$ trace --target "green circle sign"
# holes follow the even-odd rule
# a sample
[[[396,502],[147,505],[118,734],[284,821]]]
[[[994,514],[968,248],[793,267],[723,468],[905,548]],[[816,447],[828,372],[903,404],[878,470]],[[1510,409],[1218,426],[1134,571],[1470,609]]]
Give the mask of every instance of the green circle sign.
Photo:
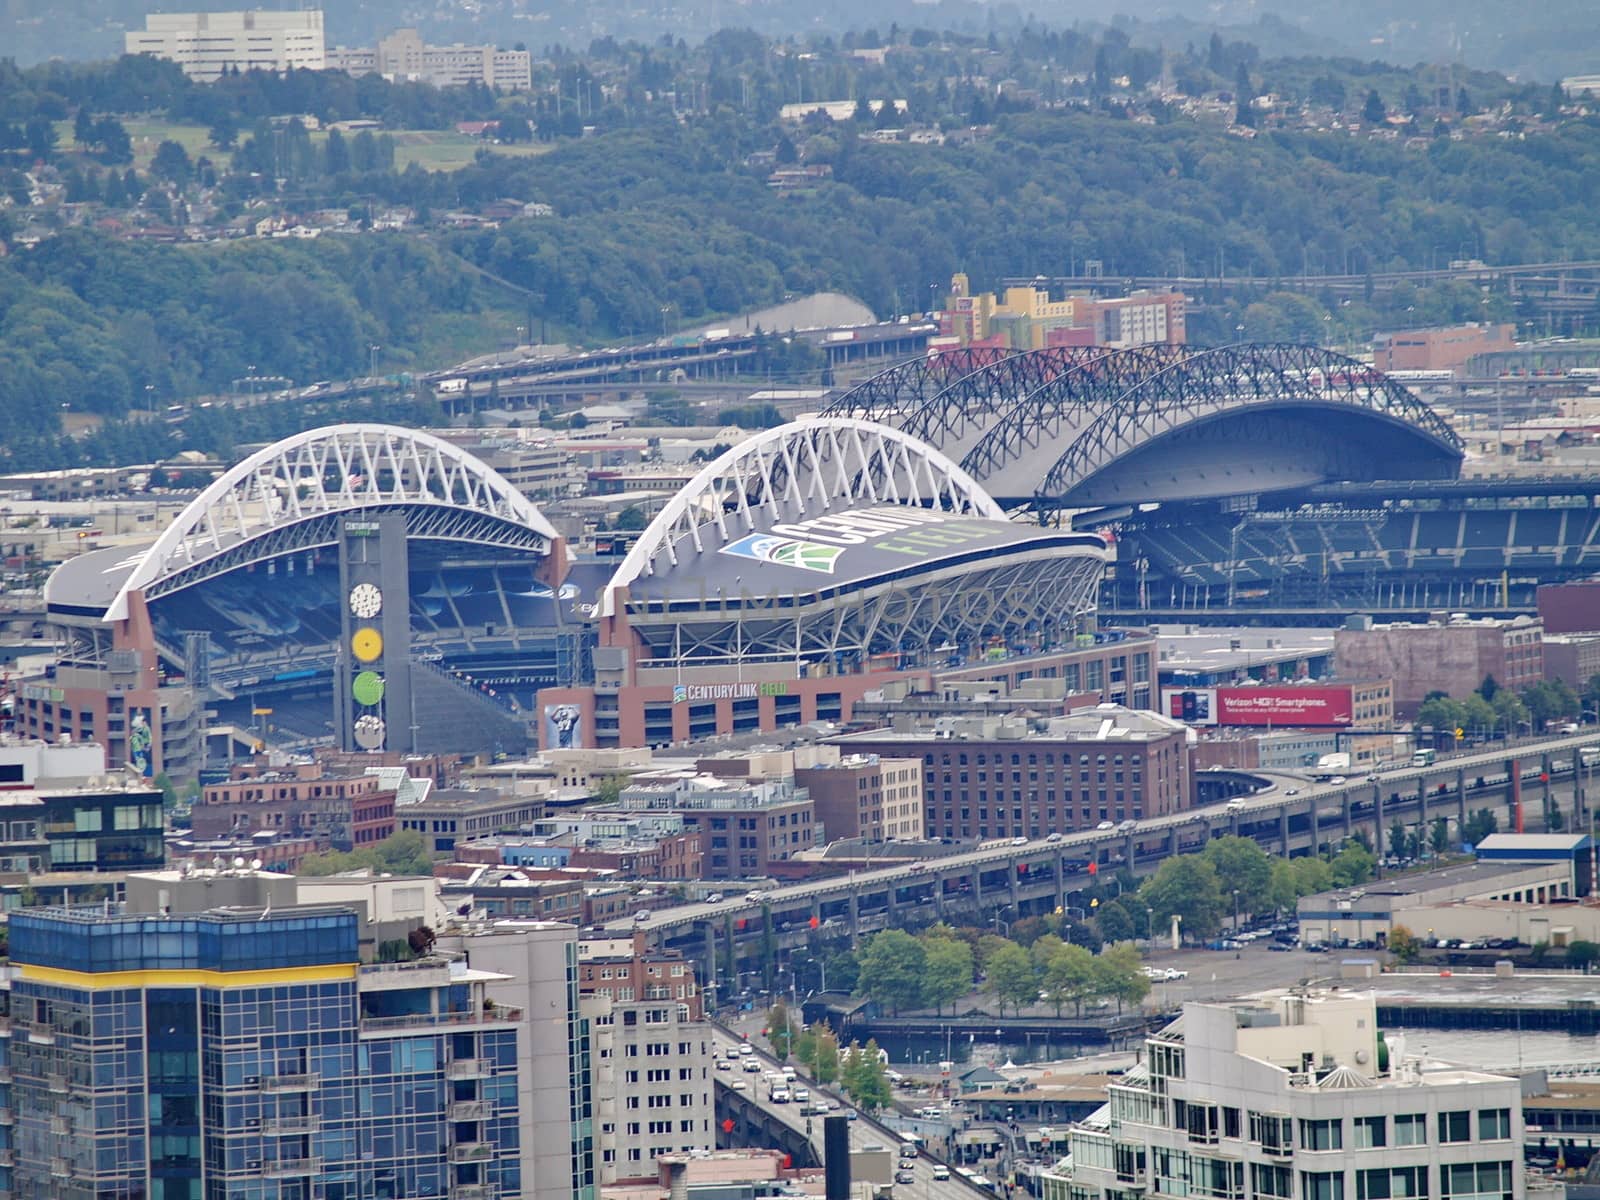
[[[363,671],[354,678],[352,685],[352,695],[359,704],[366,706],[375,706],[382,700],[385,688],[383,678],[375,671]]]

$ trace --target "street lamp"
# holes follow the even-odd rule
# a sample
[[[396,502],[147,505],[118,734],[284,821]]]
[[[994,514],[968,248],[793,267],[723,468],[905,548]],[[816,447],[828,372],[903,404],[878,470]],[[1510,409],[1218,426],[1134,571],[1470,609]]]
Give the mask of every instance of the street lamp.
[[[375,375],[375,358],[376,354],[382,347],[376,344],[369,344],[369,377]]]
[[[1239,928],[1239,889],[1236,888],[1231,890],[1233,902],[1233,929],[1236,934]]]

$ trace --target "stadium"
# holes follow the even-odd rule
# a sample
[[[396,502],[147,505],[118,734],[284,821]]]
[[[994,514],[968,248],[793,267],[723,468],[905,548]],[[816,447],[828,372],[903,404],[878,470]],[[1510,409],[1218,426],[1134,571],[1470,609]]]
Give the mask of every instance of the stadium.
[[[1492,611],[1531,605],[1532,584],[1600,567],[1600,530],[1592,482],[1461,480],[1462,445],[1446,422],[1402,386],[1357,361],[1309,346],[945,351],[904,362],[849,389],[818,418],[757,434],[704,467],[618,557],[578,556],[534,504],[470,453],[420,431],[354,424],[306,432],[261,450],[220,476],[150,545],[97,550],[61,565],[45,590],[49,619],[71,638],[58,670],[21,691],[24,732],[98,738],[121,761],[142,725],[155,734],[157,768],[181,779],[198,771],[208,730],[289,746],[514,752],[527,746],[633,746],[847,719],[853,703],[898,677],[935,690],[943,679],[1018,679],[1055,674],[1062,656],[1095,651],[1095,610],[1132,618],[1315,620],[1356,607],[1387,614],[1447,605]]]
[[[1101,594],[1101,613],[1111,617],[1293,623],[1356,609],[1401,617],[1449,607],[1496,614],[1532,611],[1537,584],[1587,576],[1600,569],[1600,515],[1594,481],[1584,477],[1461,477],[1463,445],[1444,420],[1397,381],[1356,360],[1313,346],[1073,348],[1024,352],[966,349],[888,369],[837,398],[828,411],[867,417],[907,430],[950,455],[1006,504],[1048,519],[1069,509],[1074,527],[1109,531],[1117,540],[1117,559]]]

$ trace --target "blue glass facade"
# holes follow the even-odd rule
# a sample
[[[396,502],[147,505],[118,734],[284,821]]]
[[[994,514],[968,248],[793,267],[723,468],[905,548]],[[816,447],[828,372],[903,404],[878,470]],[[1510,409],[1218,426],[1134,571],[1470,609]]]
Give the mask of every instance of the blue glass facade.
[[[362,970],[357,960],[355,914],[341,910],[299,910],[278,914],[138,917],[33,909],[12,918],[11,1035],[0,1042],[0,1188],[27,1200],[394,1200],[422,1197],[489,1200],[520,1195],[522,1182],[516,1077],[520,1011],[486,1002],[482,984],[462,984],[441,961]]]

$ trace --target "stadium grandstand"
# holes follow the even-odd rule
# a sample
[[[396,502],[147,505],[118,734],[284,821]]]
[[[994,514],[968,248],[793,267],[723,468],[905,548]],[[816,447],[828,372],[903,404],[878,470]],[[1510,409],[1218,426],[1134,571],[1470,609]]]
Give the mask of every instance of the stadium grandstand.
[[[93,550],[59,566],[45,588],[48,616],[71,644],[56,668],[23,688],[22,729],[37,736],[91,738],[106,743],[112,762],[133,761],[135,744],[154,743],[148,768],[180,780],[197,778],[211,742],[263,742],[290,749],[326,744],[366,750],[514,752],[536,739],[548,745],[633,744],[847,717],[854,701],[889,680],[1040,658],[1016,675],[1055,674],[1053,654],[1090,654],[1115,635],[1095,635],[1089,618],[1109,550],[1104,536],[1015,522],[960,468],[907,434],[859,420],[835,418],[770,430],[709,463],[661,512],[624,558],[577,560],[536,506],[490,468],[457,447],[423,432],[378,425],[340,425],[299,434],[256,452],[214,480],[153,543]],[[1131,685],[1115,666],[1106,671],[1124,691]]]
[[[1107,615],[1242,619],[1313,619],[1357,608],[1396,615],[1447,607],[1489,612],[1532,612],[1537,584],[1592,574],[1600,565],[1600,491],[1588,477],[1460,478],[1464,447],[1450,426],[1399,379],[1317,347],[1266,345],[1221,347],[1063,348],[1026,352],[969,348],[891,367],[835,399],[828,412],[861,415],[904,429],[950,456],[1010,508],[1114,536],[1117,562],[1107,576],[1100,609]]]
[[[342,425],[302,433],[263,449],[224,473],[191,502],[153,544],[94,550],[64,563],[48,580],[45,596],[49,620],[66,634],[70,648],[50,676],[25,688],[23,728],[41,736],[94,738],[106,743],[112,761],[124,761],[135,728],[147,730],[157,748],[152,766],[177,778],[194,777],[206,728],[230,726],[281,746],[350,742],[355,712],[342,728],[335,682],[351,661],[350,575],[362,562],[346,563],[345,542],[357,546],[362,561],[376,557],[382,539],[368,525],[396,522],[404,546],[370,624],[389,638],[386,653],[370,662],[383,685],[373,709],[387,711],[392,749],[520,750],[538,689],[579,678],[582,624],[572,609],[583,573],[564,561],[562,542],[535,506],[496,473],[452,444],[417,431],[377,425]]]
[[[923,674],[973,663],[1043,656],[1094,639],[1088,621],[1109,551],[1104,537],[1012,521],[982,487],[948,458],[906,433],[860,419],[834,417],[781,426],[741,443],[706,466],[657,514],[607,582],[600,598],[594,687],[544,693],[547,715],[565,705],[564,726],[601,745],[670,742],[692,736],[847,718],[851,704],[892,674]]]

